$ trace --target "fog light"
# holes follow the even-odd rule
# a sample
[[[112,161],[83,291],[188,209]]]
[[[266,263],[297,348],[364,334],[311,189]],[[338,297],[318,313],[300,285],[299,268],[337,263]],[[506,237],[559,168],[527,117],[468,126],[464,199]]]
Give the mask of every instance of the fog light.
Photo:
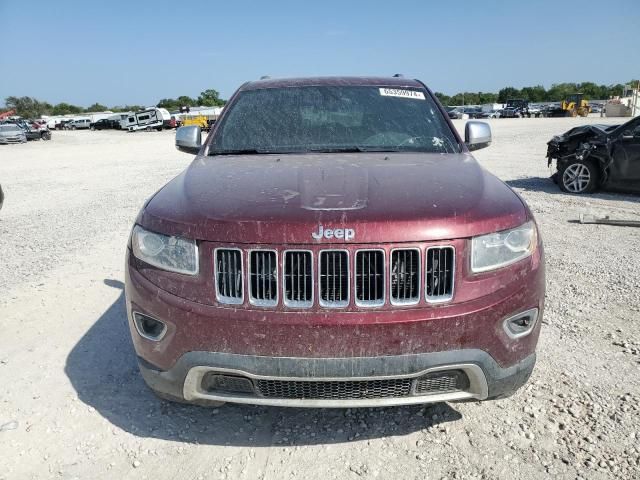
[[[157,341],[161,340],[165,335],[167,328],[165,323],[143,314],[134,311],[133,316],[135,325],[138,332],[141,336],[150,340]]]
[[[537,323],[538,309],[534,308],[508,318],[503,323],[503,327],[508,336],[513,339],[521,338],[529,334],[533,329]]]

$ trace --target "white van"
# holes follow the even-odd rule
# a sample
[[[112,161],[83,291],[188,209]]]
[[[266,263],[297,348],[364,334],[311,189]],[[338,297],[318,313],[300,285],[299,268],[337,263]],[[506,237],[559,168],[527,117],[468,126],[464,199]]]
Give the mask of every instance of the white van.
[[[119,113],[111,115],[108,119],[114,122],[114,128],[118,129],[122,129],[127,127],[123,127],[123,125],[131,114],[132,113],[128,112],[126,113]]]
[[[81,118],[79,119],[75,119],[67,124],[65,128],[73,130],[80,129],[88,129],[90,128],[91,120],[88,118]]]

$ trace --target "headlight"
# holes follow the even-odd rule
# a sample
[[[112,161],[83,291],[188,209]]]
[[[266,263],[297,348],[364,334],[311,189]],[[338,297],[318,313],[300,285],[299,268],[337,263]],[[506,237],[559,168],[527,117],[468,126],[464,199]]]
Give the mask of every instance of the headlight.
[[[132,239],[132,247],[134,256],[139,259],[149,264],[164,270],[180,273],[194,275],[198,273],[198,249],[195,241],[175,236],[168,236],[148,231],[137,225],[133,228]]]
[[[533,221],[529,221],[519,227],[512,229],[472,238],[472,253],[471,268],[474,273],[482,272],[495,269],[509,265],[530,255],[535,251],[537,243],[537,232],[536,227]]]

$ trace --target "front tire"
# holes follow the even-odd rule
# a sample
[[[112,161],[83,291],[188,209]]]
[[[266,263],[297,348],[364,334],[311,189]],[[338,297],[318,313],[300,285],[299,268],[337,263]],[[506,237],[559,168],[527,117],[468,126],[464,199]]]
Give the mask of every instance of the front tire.
[[[564,192],[576,194],[591,193],[597,189],[600,175],[598,167],[592,161],[581,162],[574,160],[566,163],[558,173],[559,185]]]

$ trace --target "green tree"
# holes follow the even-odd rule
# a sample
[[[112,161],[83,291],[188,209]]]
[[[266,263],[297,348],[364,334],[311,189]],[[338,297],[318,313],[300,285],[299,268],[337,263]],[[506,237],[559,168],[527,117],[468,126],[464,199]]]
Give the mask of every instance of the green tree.
[[[100,112],[108,110],[108,107],[104,105],[100,104],[96,102],[88,107],[87,107],[86,111],[89,112]]]
[[[176,100],[178,107],[187,106],[191,107],[192,106],[197,106],[197,100],[192,98],[188,96],[179,96]]]
[[[464,104],[467,105],[477,105],[479,102],[479,97],[477,93],[473,92],[464,92]]]
[[[489,92],[480,92],[478,93],[479,99],[479,104],[484,104],[493,103],[497,102],[499,96],[495,93]]]
[[[218,90],[213,89],[207,89],[200,93],[200,94],[196,99],[189,96],[183,95],[176,98],[163,98],[157,103],[157,107],[161,108],[165,108],[169,110],[176,110],[182,107],[207,106],[221,106],[225,105],[226,101],[220,98]]]
[[[619,96],[623,95],[624,88],[624,84],[617,84],[613,85],[609,85],[608,90],[608,96]]]
[[[223,106],[226,102],[219,97],[219,92],[214,89],[208,89],[202,92],[201,92],[199,98],[198,96],[197,103],[201,106]]]
[[[34,98],[26,96],[20,97],[10,96],[4,100],[7,108],[15,110],[17,115],[26,118],[37,118],[43,115],[49,114],[52,110],[51,105],[46,102],[41,102]]]
[[[558,84],[552,84],[551,88],[548,91],[547,100],[556,102],[564,100],[571,94],[574,93],[579,92],[578,84],[574,83],[562,83]]]
[[[158,102],[157,107],[161,108],[165,108],[168,110],[176,110],[180,108],[185,106],[190,107],[198,105],[198,101],[188,96],[183,96],[178,97],[177,99],[167,98],[162,99]]]
[[[160,108],[165,108],[168,110],[173,110],[178,108],[177,102],[175,99],[167,98],[163,98],[158,102],[157,107]]]
[[[442,105],[447,106],[451,104],[451,97],[440,92],[435,92],[434,94],[438,99]]]
[[[464,94],[462,93],[457,93],[450,98],[450,105],[460,105],[465,104]]]
[[[77,114],[83,112],[83,108],[63,102],[62,103],[56,104],[53,108],[53,114],[58,115]]]
[[[505,104],[508,99],[517,98],[521,98],[521,91],[513,87],[506,87],[501,89],[498,93],[498,101]]]
[[[547,96],[547,92],[543,85],[538,85],[531,87],[523,87],[520,91],[522,98],[531,102],[540,102],[545,101]]]

